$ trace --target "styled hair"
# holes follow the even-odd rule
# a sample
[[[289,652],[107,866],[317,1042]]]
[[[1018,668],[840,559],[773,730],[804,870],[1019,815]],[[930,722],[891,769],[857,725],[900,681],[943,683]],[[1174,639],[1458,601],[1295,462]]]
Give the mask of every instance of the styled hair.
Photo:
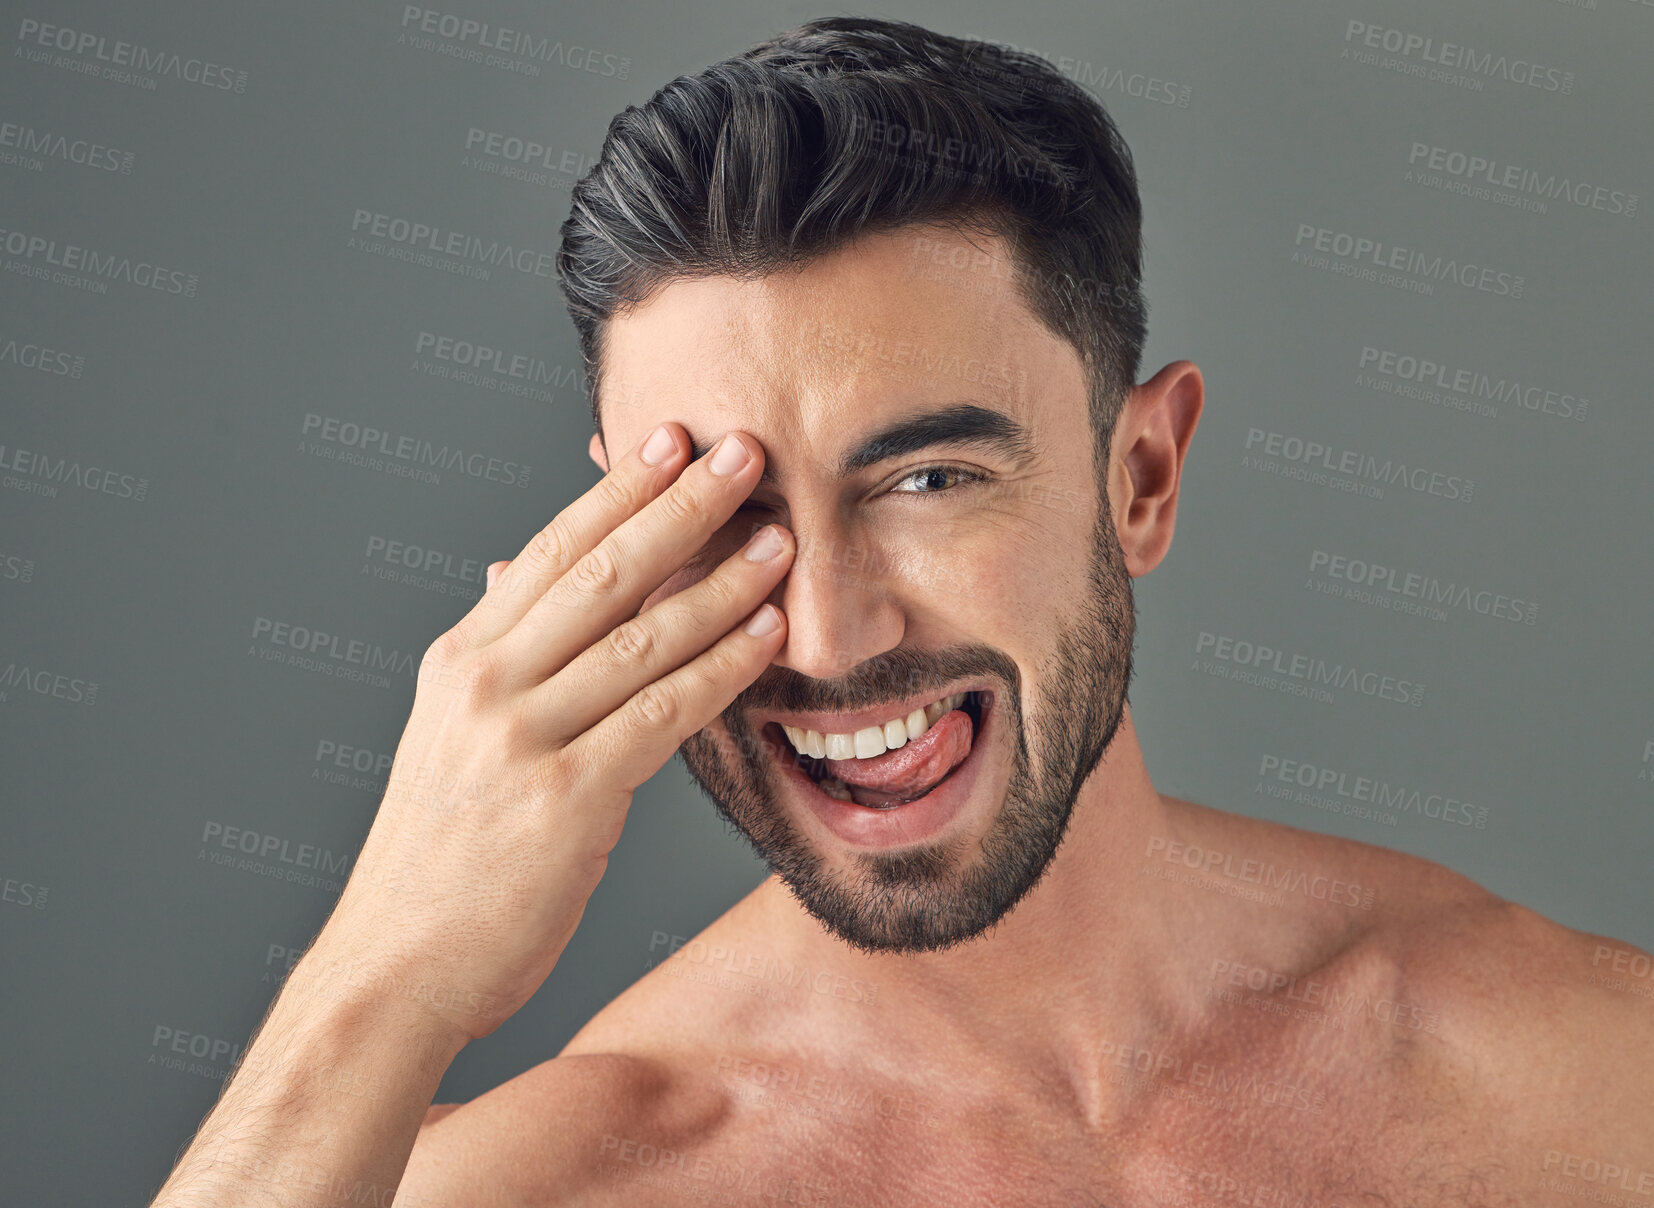
[[[825,254],[861,235],[923,222],[1005,238],[1020,296],[1042,322],[1076,349],[1087,371],[1090,416],[1104,473],[1114,423],[1137,374],[1148,310],[1141,289],[1141,205],[1130,151],[1101,103],[1040,56],[997,44],[942,35],[912,23],[867,17],[835,17],[811,21],[692,75],[681,76],[612,118],[597,162],[575,185],[556,260],[558,279],[579,338],[592,417],[599,430],[605,324],[671,280],[720,275],[749,279]]]

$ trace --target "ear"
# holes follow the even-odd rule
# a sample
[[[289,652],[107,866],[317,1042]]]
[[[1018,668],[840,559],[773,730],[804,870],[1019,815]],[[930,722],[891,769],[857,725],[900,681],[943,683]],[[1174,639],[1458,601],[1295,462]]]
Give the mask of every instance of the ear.
[[[1203,407],[1203,378],[1197,367],[1187,360],[1170,363],[1148,381],[1132,389],[1115,431],[1109,477],[1110,499],[1128,571],[1134,578],[1148,573],[1162,560],[1172,540],[1183,464]]]
[[[608,474],[609,468],[606,453],[599,433],[593,432],[588,447],[589,456],[603,473]]]

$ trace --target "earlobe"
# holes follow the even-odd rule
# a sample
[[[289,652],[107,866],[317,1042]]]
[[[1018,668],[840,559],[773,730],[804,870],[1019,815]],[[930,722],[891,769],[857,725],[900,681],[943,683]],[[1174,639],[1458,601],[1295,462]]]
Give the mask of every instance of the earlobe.
[[[588,447],[589,456],[603,473],[609,473],[609,468],[600,433],[593,432]]]

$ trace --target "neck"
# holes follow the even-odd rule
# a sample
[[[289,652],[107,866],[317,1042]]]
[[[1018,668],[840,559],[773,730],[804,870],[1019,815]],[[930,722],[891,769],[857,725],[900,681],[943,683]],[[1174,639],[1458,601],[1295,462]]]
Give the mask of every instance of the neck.
[[[1215,955],[1234,952],[1249,924],[1224,901],[1145,874],[1151,841],[1187,839],[1196,821],[1188,806],[1161,798],[1149,778],[1128,709],[1101,763],[1081,788],[1066,836],[1040,882],[990,932],[947,951],[914,955],[862,953],[846,945],[806,914],[775,876],[760,889],[784,943],[808,962],[840,969],[878,986],[879,1010],[868,1021],[871,1043],[908,1055],[919,1068],[1001,1070],[1025,1083],[1031,1078],[1072,1097],[1072,1110],[1094,1123],[1106,1118],[1122,1093],[1108,1077],[1109,1060],[1123,1048],[1140,1048],[1167,1027],[1192,1030],[1205,1013],[1204,981]]]

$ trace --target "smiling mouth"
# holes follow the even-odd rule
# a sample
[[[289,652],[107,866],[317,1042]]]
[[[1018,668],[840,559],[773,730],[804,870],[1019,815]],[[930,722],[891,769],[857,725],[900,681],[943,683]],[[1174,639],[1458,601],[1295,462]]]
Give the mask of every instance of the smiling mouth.
[[[969,756],[980,733],[986,708],[991,705],[992,695],[982,690],[967,690],[960,705],[936,718],[923,735],[899,747],[865,759],[817,757],[797,750],[778,722],[767,722],[762,729],[773,743],[776,759],[792,760],[821,793],[844,803],[877,810],[893,810],[927,796],[954,774]]]

